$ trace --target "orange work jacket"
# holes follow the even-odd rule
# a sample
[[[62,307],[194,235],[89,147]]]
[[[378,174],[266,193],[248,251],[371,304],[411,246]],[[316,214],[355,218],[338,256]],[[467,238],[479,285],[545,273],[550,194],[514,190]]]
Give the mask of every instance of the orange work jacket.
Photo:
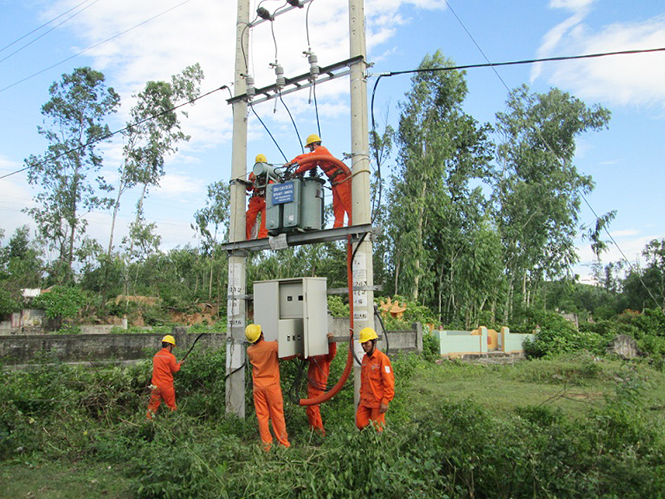
[[[379,408],[381,404],[388,404],[393,399],[395,394],[394,387],[395,380],[390,360],[387,355],[375,348],[372,355],[365,354],[362,361],[361,374],[360,400],[359,405],[371,408]]]
[[[254,386],[261,388],[267,388],[276,384],[279,385],[280,381],[279,363],[278,356],[278,343],[275,341],[268,341],[262,340],[257,343],[252,345],[247,348],[247,352],[250,362],[253,367],[252,373]]]
[[[173,384],[173,373],[180,371],[181,364],[176,362],[176,357],[167,348],[163,348],[154,355],[153,360],[153,369],[152,384],[156,386],[169,386]]]
[[[325,160],[319,160],[318,162],[301,165],[294,173],[294,175],[300,175],[313,168],[319,166],[328,177],[332,183],[339,183],[351,176],[351,172],[348,167],[344,166],[343,168],[333,162],[329,162]],[[328,149],[320,145],[313,150],[312,152],[297,156],[292,162],[300,162],[310,156],[318,155],[316,156],[324,155],[335,159]]]

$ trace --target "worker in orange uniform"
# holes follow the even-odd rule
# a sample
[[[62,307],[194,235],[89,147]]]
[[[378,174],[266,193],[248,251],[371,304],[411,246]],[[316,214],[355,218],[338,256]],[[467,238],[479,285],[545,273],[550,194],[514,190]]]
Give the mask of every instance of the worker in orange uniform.
[[[278,353],[278,343],[274,341],[265,341],[261,326],[256,324],[251,324],[246,327],[245,334],[250,345],[247,350],[248,357],[252,366],[253,388],[253,396],[256,414],[258,420],[260,436],[265,450],[270,450],[273,441],[269,426],[271,420],[277,442],[285,447],[290,447],[283,412],[283,398],[281,389]]]
[[[259,175],[258,177],[252,172],[249,176],[249,182],[245,182],[246,190],[253,193],[249,200],[248,208],[246,214],[246,241],[251,239],[252,231],[259,213],[261,214],[260,224],[258,234],[258,238],[264,238],[268,237],[268,232],[266,226],[266,196],[267,180],[265,175]],[[255,159],[255,163],[267,163],[266,155],[258,154]]]
[[[344,223],[344,215],[346,214],[349,226],[351,224],[352,202],[351,180],[352,176],[351,170],[341,161],[335,158],[321,143],[321,139],[316,133],[308,136],[306,146],[311,152],[296,157],[289,164],[296,163],[300,165],[292,175],[296,176],[301,175],[317,166],[321,168],[330,180],[332,188],[334,220],[333,228],[343,227]]]
[[[325,392],[331,364],[337,353],[337,347],[336,343],[331,341],[333,334],[329,332],[327,336],[329,342],[328,353],[324,355],[320,355],[309,358],[308,376],[308,398],[312,399],[319,396]],[[320,432],[321,436],[325,436],[325,431],[321,417],[319,405],[307,406],[306,411],[310,427],[312,430]]]
[[[147,418],[152,419],[161,403],[162,399],[172,412],[177,409],[176,402],[175,391],[173,383],[173,374],[179,371],[184,362],[177,363],[176,358],[172,352],[176,344],[174,337],[171,335],[165,335],[162,340],[162,349],[153,356],[153,374],[151,382],[151,396],[147,413]]]
[[[361,375],[360,400],[356,411],[356,426],[361,430],[372,422],[378,431],[383,431],[385,424],[385,414],[388,409],[390,401],[394,398],[394,375],[389,357],[376,348],[378,337],[377,333],[371,328],[367,327],[360,331],[359,340],[365,353],[362,360]]]

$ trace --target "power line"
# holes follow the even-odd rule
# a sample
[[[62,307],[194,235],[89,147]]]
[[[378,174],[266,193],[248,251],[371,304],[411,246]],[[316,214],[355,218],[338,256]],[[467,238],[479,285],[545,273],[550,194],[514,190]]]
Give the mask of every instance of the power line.
[[[49,158],[48,161],[52,161],[76,151],[106,140],[133,127],[137,126],[160,117],[184,106],[193,103],[227,87],[227,85],[223,85],[195,98],[163,111],[157,114],[132,123],[120,129],[110,133],[102,137],[85,143],[77,147],[75,147]],[[2,176],[0,176],[0,180],[24,171],[30,168],[30,165]],[[46,162],[46,159],[36,164],[42,164]]]
[[[56,29],[60,26],[78,15],[92,6],[100,0],[95,0],[93,3],[85,7],[64,20],[53,27],[19,48],[13,52],[1,59],[0,60],[0,64],[37,41]]]
[[[84,0],[84,1],[73,7],[61,14],[29,32],[10,43],[0,49],[0,53],[1,52],[12,46],[17,43],[23,39],[36,32],[48,25],[72,11],[91,0]]]
[[[187,3],[192,0],[186,0],[181,3],[158,14],[146,20],[103,41],[89,47],[55,64],[33,74],[11,84],[1,89],[0,92],[1,93],[34,77],[58,66],[87,52],[121,36],[170,12]]]
[[[644,49],[597,53],[573,56],[565,56],[522,60],[505,62],[463,65],[459,66],[450,66],[439,68],[420,68],[416,69],[381,73],[380,76],[393,76],[412,73],[444,71],[507,66],[531,64],[545,62],[559,62],[563,61],[596,58],[620,55],[629,55],[660,52],[665,52],[665,47],[660,48]]]

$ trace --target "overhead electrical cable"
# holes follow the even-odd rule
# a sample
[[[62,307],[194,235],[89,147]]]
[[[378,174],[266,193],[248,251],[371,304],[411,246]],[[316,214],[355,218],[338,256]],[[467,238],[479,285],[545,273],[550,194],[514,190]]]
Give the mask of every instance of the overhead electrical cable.
[[[53,31],[63,24],[75,17],[79,14],[91,7],[100,0],[95,0],[94,2],[88,5],[64,20],[54,26],[48,30],[24,45],[9,54],[0,60],[0,64],[19,52],[26,48]]]
[[[174,10],[191,1],[192,0],[185,0],[179,4],[164,11],[146,20],[103,41],[89,47],[57,63],[35,73],[0,89],[0,93],[1,93],[28,80],[60,65],[87,52],[119,37],[158,18]]]
[[[295,130],[297,138],[301,148],[303,155],[304,153],[304,149],[300,134],[296,124],[292,115],[288,107],[284,101],[280,91],[279,96],[279,100],[281,101],[285,108],[290,118]]]
[[[13,41],[0,49],[0,53],[1,52],[12,46],[27,37],[43,28],[72,11],[91,0],[85,0],[80,3],[45,23]]]
[[[249,107],[251,108],[254,114],[262,125],[282,155],[284,159],[285,162],[289,162],[287,158],[274,137],[268,128],[258,114],[254,108],[254,106],[250,103]]]
[[[42,164],[47,161],[52,161],[73,152],[106,140],[133,127],[135,127],[144,123],[158,118],[173,111],[209,96],[225,88],[228,88],[226,84],[214,89],[204,94],[156,114],[137,121],[97,139],[92,140],[80,146],[72,148],[42,161],[38,162],[38,164]],[[24,171],[30,169],[30,165],[25,167],[4,175],[0,176],[0,180]]]

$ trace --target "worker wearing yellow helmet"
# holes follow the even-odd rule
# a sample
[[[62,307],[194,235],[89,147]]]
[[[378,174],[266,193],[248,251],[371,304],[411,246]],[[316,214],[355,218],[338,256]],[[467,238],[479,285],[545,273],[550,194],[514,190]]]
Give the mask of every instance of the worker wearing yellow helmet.
[[[175,338],[171,335],[167,335],[162,338],[162,348],[153,358],[153,372],[151,384],[151,397],[148,407],[147,418],[152,419],[161,403],[162,399],[172,412],[177,409],[176,402],[175,391],[173,383],[173,374],[179,371],[184,362],[177,363],[176,358],[173,354],[172,351],[176,344]]]
[[[249,202],[246,214],[246,240],[252,239],[252,235],[259,213],[261,214],[257,238],[268,238],[268,232],[266,226],[266,196],[267,180],[264,175],[257,176],[252,172],[249,176],[249,182],[246,183],[246,190],[252,193]],[[255,158],[255,163],[267,163],[267,157],[263,154],[258,154]]]
[[[379,337],[374,329],[367,327],[361,330],[359,334],[359,341],[365,353],[362,360],[361,375],[360,400],[356,412],[356,426],[361,430],[371,424],[379,431],[383,431],[385,424],[385,414],[395,394],[394,388],[395,384],[394,375],[390,360],[387,355],[375,348]]]
[[[352,172],[344,163],[333,156],[322,144],[321,138],[316,134],[312,134],[307,137],[306,146],[311,152],[297,156],[289,164],[297,163],[299,166],[292,175],[300,175],[319,166],[331,182],[333,201],[334,222],[333,228],[342,227],[344,223],[344,215],[346,214],[349,226],[351,223],[351,209],[352,205],[351,184]]]
[[[277,442],[284,447],[290,447],[283,411],[283,398],[280,381],[278,350],[278,343],[274,341],[265,341],[260,324],[249,324],[245,330],[245,335],[250,345],[247,349],[247,354],[252,367],[253,389],[253,397],[259,428],[260,437],[263,443],[264,450],[270,450],[273,440],[270,430],[269,424],[271,420]]]

